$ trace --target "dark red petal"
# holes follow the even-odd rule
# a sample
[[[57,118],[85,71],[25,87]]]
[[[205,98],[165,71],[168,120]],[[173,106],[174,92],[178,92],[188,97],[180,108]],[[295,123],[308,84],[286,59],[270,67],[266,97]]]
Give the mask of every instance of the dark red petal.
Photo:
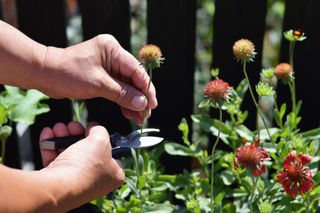
[[[301,164],[304,165],[305,165],[311,162],[312,158],[313,157],[309,155],[305,155],[301,153],[298,154],[298,159]]]
[[[243,138],[242,141],[242,146],[245,146],[246,142],[246,138]]]
[[[288,156],[284,159],[283,164],[284,168],[286,169],[293,163],[295,163],[296,159],[296,151],[291,151]]]
[[[296,197],[298,193],[298,188],[297,183],[294,183],[291,187],[289,191],[287,193],[290,195],[288,196],[295,197]]]
[[[260,170],[257,166],[253,171],[253,175],[255,176],[259,176],[266,172],[266,168],[264,164],[263,165],[262,164]]]
[[[260,139],[259,139],[255,142],[255,146],[258,147],[260,143]]]
[[[282,183],[288,176],[287,177],[287,172],[283,172],[285,171],[278,173],[277,176],[277,181]]]
[[[313,187],[313,183],[311,179],[311,181],[308,179],[303,179],[301,182],[300,187],[299,185],[299,190],[300,194],[306,193],[307,192]]]

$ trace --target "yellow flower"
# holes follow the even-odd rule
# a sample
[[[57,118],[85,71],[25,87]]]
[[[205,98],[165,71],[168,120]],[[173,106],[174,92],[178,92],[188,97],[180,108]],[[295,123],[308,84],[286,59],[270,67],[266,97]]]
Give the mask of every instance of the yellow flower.
[[[250,40],[246,39],[241,39],[237,41],[236,41],[233,46],[233,54],[234,54],[236,59],[242,61],[242,62],[246,62],[253,61],[255,54],[256,56],[255,47],[254,45]]]
[[[163,62],[164,58],[162,58],[162,54],[160,49],[158,46],[151,44],[147,45],[146,45],[142,48],[141,49],[139,53],[139,56],[142,61],[143,65],[148,69],[152,69],[160,67],[160,64]]]

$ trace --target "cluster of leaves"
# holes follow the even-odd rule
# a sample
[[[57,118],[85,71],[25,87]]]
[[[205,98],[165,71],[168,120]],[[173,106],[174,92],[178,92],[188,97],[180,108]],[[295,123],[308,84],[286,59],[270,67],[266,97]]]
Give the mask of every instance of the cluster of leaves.
[[[0,158],[0,162],[3,162],[6,141],[12,132],[12,127],[14,122],[23,122],[29,124],[33,124],[37,115],[45,113],[49,111],[49,107],[40,101],[48,99],[44,94],[36,90],[32,89],[25,91],[20,89],[16,87],[8,86],[4,86],[4,90],[0,94],[0,138],[2,146],[1,148],[2,152]]]

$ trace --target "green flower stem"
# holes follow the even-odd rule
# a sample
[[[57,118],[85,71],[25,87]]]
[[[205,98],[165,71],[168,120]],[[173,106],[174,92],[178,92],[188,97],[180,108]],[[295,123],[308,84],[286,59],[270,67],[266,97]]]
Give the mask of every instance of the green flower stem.
[[[6,145],[6,141],[2,140],[1,141],[1,153],[0,160],[0,164],[4,163],[5,153]]]
[[[263,115],[257,102],[253,93],[252,87],[251,87],[250,83],[246,70],[246,62],[244,62],[243,65],[243,71],[248,85],[251,96],[253,101],[260,116],[263,122],[266,129],[267,133],[270,138],[270,141],[272,141],[272,138],[268,128],[265,120]],[[260,129],[258,124],[257,128],[258,132],[258,136],[260,133]]]
[[[143,171],[143,169],[140,174],[140,164],[139,158],[141,151],[141,149],[139,148],[137,149],[136,158],[137,158],[136,161],[137,162],[136,167],[137,183],[138,185],[139,178],[141,173],[142,175]],[[147,100],[148,103],[149,101],[148,96],[150,88],[150,87],[152,80],[152,69],[150,68],[146,70],[148,70],[149,78],[149,80],[147,90],[146,96]],[[142,136],[142,133],[145,126],[146,121],[145,116],[146,118],[145,112],[146,114],[146,110],[143,111],[142,122],[141,128],[140,131]],[[143,200],[142,190],[139,190],[139,196],[142,202],[141,201],[141,206],[142,206],[144,199]]]
[[[291,95],[292,103],[292,110],[295,114],[296,112],[295,113],[296,104],[296,91],[295,93],[296,89],[294,77],[289,83]],[[293,42],[290,42],[289,49],[289,62],[293,70],[294,70],[294,66],[293,57],[294,53],[295,41],[291,41]]]
[[[280,112],[279,109],[276,98],[276,95],[273,95],[274,102],[274,106],[275,106],[277,112]],[[281,118],[280,121],[280,128],[283,129],[283,123]]]
[[[253,185],[252,186],[252,190],[250,198],[248,202],[249,202],[250,210],[250,212],[254,213],[252,205],[253,200],[254,202],[254,197],[255,193],[258,180],[258,176],[256,179],[255,176],[252,176],[252,181]]]
[[[295,83],[293,79],[289,82],[290,93],[291,93],[292,108],[292,112],[296,113],[296,99],[295,95],[296,97],[295,92]]]
[[[211,193],[210,191],[211,198],[211,212],[215,211],[214,210],[214,204],[213,206],[214,198],[213,192],[214,184],[214,153],[217,145],[219,141],[221,131],[222,117],[222,112],[220,104],[219,105],[219,128],[217,137],[212,149],[211,156]]]
[[[74,113],[75,119],[76,121],[80,122],[81,120],[80,106],[78,100],[74,99],[71,99]]]

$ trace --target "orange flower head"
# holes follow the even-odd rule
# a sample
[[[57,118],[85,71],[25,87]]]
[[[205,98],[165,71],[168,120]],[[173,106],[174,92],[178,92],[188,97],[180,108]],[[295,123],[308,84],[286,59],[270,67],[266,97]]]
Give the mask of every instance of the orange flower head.
[[[293,69],[291,65],[287,63],[281,63],[277,65],[275,69],[275,74],[278,79],[286,81],[293,77]]]
[[[260,141],[258,140],[255,142],[253,142],[249,145],[244,145],[246,144],[246,140],[244,138],[243,143],[244,144],[240,147],[236,149],[236,156],[234,160],[234,165],[235,169],[239,168],[239,166],[241,166],[252,170],[252,175],[257,176],[261,175],[266,172],[266,168],[263,162],[265,160],[270,160],[269,156],[266,151],[266,150],[260,147],[259,148]]]
[[[283,164],[283,171],[277,174],[277,181],[281,183],[283,187],[285,192],[290,196],[292,197],[296,197],[299,192],[302,196],[302,194],[306,193],[313,187],[313,183],[311,170],[307,167],[305,165],[311,162],[312,158],[311,156],[300,153],[298,154],[298,158],[296,158],[296,151],[291,151],[288,156],[284,159]]]
[[[204,89],[203,92],[205,96],[205,97],[209,98],[212,103],[217,104],[215,103],[221,104],[229,99],[229,91],[231,88],[228,83],[220,79],[217,79],[210,81]]]
[[[144,65],[147,69],[152,69],[160,67],[160,64],[163,62],[164,58],[162,58],[162,54],[160,49],[158,46],[151,44],[147,45],[144,45],[146,46],[142,47],[139,53],[139,56],[142,61]]]
[[[253,61],[254,58],[256,54],[254,45],[250,40],[246,39],[241,39],[237,41],[236,41],[233,46],[233,54],[234,54],[236,59],[242,61],[242,62],[246,62]]]

